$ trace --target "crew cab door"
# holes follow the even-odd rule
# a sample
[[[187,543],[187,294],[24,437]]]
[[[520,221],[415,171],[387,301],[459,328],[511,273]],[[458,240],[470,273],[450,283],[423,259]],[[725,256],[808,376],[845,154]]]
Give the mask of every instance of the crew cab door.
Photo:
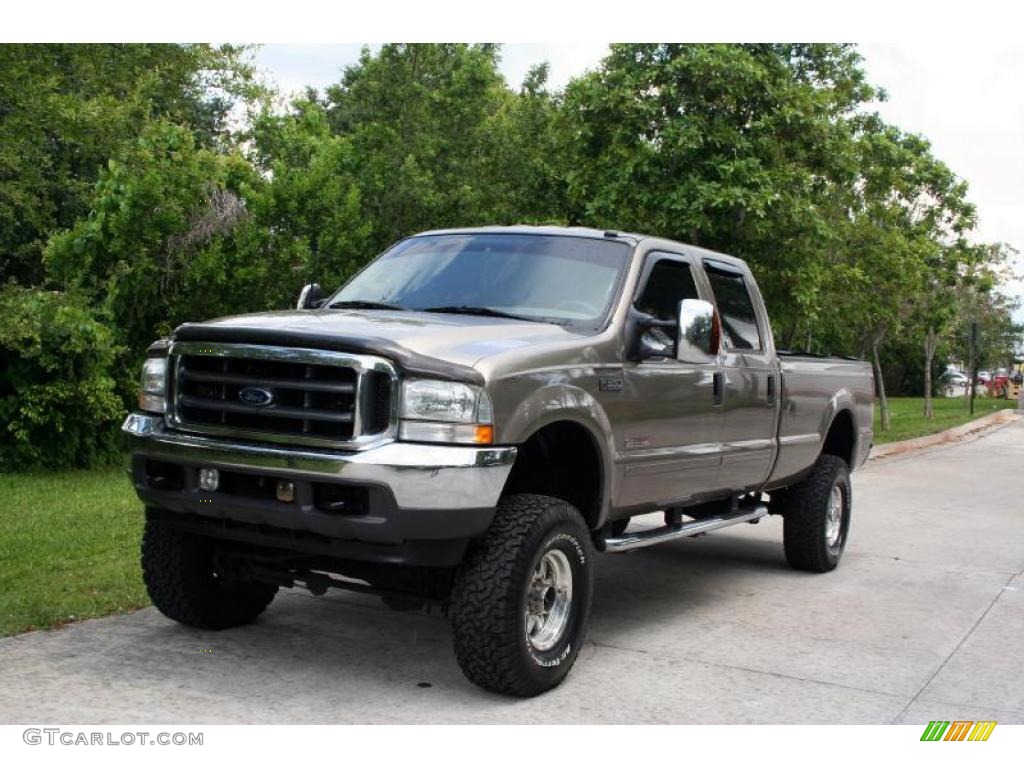
[[[615,435],[618,478],[617,508],[645,505],[652,508],[669,506],[716,490],[719,481],[721,409],[715,404],[720,395],[717,363],[702,364],[682,363],[675,358],[675,334],[669,330],[657,328],[646,331],[652,346],[664,348],[666,355],[624,364],[622,392],[605,400]],[[685,299],[711,299],[698,276],[699,269],[689,256],[655,250],[646,255],[640,285],[633,299],[635,309],[661,320],[677,321],[680,302]]]
[[[767,480],[777,451],[777,422],[780,376],[761,297],[749,273],[732,264],[705,258],[702,264],[721,318],[722,332],[721,372],[724,378],[722,405],[720,486],[722,490],[740,492],[758,487]]]

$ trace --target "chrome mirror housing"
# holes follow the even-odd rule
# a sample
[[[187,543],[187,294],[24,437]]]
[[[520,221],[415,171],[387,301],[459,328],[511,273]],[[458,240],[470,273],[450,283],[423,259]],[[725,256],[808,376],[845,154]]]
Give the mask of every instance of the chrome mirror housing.
[[[312,283],[304,286],[301,291],[296,306],[297,310],[318,308],[326,297],[326,295],[321,287],[318,283]]]
[[[720,332],[714,306],[709,302],[698,299],[685,299],[680,302],[678,314],[678,329],[676,349],[676,358],[681,362],[697,364],[707,364],[716,361],[719,349]]]

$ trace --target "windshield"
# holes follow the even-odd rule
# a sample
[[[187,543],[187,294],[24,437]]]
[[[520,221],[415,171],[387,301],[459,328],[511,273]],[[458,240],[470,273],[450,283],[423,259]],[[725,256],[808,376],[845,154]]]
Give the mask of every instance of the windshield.
[[[387,251],[343,287],[325,304],[329,306],[388,305],[401,309],[504,314],[533,320],[597,326],[611,304],[614,290],[628,260],[630,245],[615,241],[553,235],[469,233],[408,238]]]

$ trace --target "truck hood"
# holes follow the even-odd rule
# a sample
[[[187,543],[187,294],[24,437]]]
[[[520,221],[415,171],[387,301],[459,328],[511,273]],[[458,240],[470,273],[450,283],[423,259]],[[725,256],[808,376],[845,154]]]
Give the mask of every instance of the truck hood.
[[[190,323],[179,327],[172,337],[177,340],[300,344],[394,356],[397,348],[409,354],[397,356],[400,365],[412,359],[423,358],[469,368],[487,356],[530,345],[564,341],[582,337],[578,333],[553,324],[469,315],[407,311],[323,309],[268,312],[225,317],[201,323]]]

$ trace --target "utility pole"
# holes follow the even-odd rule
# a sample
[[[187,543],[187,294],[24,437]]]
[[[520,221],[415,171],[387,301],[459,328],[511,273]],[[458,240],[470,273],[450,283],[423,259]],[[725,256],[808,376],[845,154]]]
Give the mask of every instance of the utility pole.
[[[969,395],[969,411],[970,415],[974,416],[974,409],[975,391],[977,383],[977,366],[975,361],[978,338],[978,321],[972,321],[970,326],[969,349],[969,364],[970,368]]]

